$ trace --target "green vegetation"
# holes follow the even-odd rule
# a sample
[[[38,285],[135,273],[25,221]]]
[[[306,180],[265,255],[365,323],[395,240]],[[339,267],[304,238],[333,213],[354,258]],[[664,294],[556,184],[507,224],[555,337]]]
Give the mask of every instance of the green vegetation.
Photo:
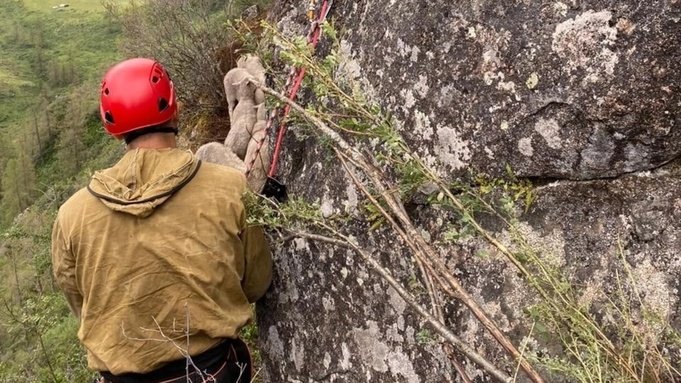
[[[94,170],[110,166],[123,153],[121,144],[107,136],[101,127],[97,106],[99,82],[106,68],[125,56],[151,56],[163,61],[172,73],[180,73],[187,68],[202,71],[228,43],[225,33],[228,20],[253,3],[264,5],[266,1],[195,0],[188,2],[171,2],[156,0],[80,0],[68,1],[69,7],[55,10],[54,4],[40,0],[2,0],[0,4],[0,12],[7,17],[0,20],[0,133],[0,277],[4,282],[0,289],[0,383],[43,382],[90,382],[94,374],[87,370],[84,352],[76,337],[77,323],[54,284],[51,271],[50,248],[51,227],[58,207],[73,193],[85,184]],[[196,41],[182,40],[185,45],[170,46],[140,45],[141,41],[159,41],[161,23],[180,33],[199,26],[201,33],[192,36],[217,45],[201,45],[212,50],[178,65],[171,59],[185,53],[182,49],[196,48]],[[181,90],[180,98],[193,108],[192,97],[201,94],[222,94],[222,82],[184,82],[181,75],[176,80]],[[208,118],[221,112],[198,104],[199,115]],[[243,334],[252,343],[257,337],[257,327],[249,326]],[[172,16],[178,18],[172,23],[158,22]],[[176,7],[181,3],[191,8]],[[160,11],[165,17],[155,18]],[[143,29],[133,31],[132,26]]]
[[[95,129],[98,124],[94,104],[97,86],[102,71],[118,57],[116,47],[120,28],[106,19],[102,7],[97,13],[92,6],[81,10],[74,5],[66,11],[58,12],[49,7],[39,8],[36,2],[27,5],[17,0],[8,0],[0,4],[0,12],[13,17],[0,20],[0,46],[3,52],[0,70],[0,147],[4,149],[0,153],[1,200],[0,227],[7,227],[18,213],[27,208],[38,195],[45,193],[47,188],[75,176],[86,158],[94,158],[106,144],[103,133],[100,137],[85,137],[84,132]],[[63,147],[78,152],[78,158],[74,162],[68,153],[62,152]]]
[[[225,97],[222,82],[224,74],[230,69],[236,66],[238,44],[233,44],[234,39],[232,31],[227,24],[239,16],[246,8],[254,5],[262,12],[271,1],[267,0],[246,0],[138,1],[131,1],[122,7],[114,1],[108,0],[105,5],[110,15],[122,26],[123,38],[122,50],[128,56],[154,57],[167,67],[178,89],[182,101],[183,119],[186,124],[196,125],[201,120],[223,119],[214,125],[228,127]],[[203,132],[194,132],[199,135]]]
[[[0,382],[82,382],[90,380],[93,374],[86,369],[83,351],[76,338],[77,322],[70,313],[62,296],[53,285],[49,250],[51,226],[58,206],[83,183],[91,169],[108,166],[120,152],[120,147],[102,132],[96,107],[96,97],[99,79],[103,70],[118,58],[117,45],[120,28],[105,17],[104,10],[96,1],[76,1],[66,10],[56,11],[45,1],[27,1],[7,0],[0,3],[0,13],[11,16],[0,19],[0,48],[3,53],[0,63],[0,273],[5,282],[0,289]]]

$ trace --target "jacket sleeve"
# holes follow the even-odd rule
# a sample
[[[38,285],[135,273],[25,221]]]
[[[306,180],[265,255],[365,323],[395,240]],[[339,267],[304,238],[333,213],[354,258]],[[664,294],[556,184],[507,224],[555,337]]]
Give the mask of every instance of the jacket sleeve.
[[[272,275],[272,262],[270,249],[261,226],[245,226],[241,234],[241,239],[244,247],[245,265],[244,277],[242,281],[242,288],[249,302],[253,303],[262,297],[266,292],[271,283]]]
[[[77,287],[76,276],[76,261],[71,249],[70,242],[64,235],[58,216],[53,227],[52,235],[51,250],[53,273],[57,286],[62,290],[65,295],[71,310],[77,318],[80,318],[83,303],[83,299]]]

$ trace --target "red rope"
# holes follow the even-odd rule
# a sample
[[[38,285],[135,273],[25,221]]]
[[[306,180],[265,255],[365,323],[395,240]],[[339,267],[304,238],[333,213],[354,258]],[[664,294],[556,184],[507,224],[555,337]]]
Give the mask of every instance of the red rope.
[[[290,105],[286,104],[283,109],[282,118],[280,123],[271,163],[270,166],[268,177],[275,177],[278,165],[278,161],[281,153],[283,139],[287,130],[286,121],[285,121],[290,112]],[[295,100],[298,92],[301,86],[306,71],[305,68],[300,68],[297,72],[297,76],[296,76],[288,96],[290,100]]]
[[[286,121],[291,109],[290,104],[285,104],[283,111],[272,158],[268,174],[268,177],[273,177],[276,175],[284,137],[287,130]],[[312,45],[313,49],[317,46],[321,36],[321,26],[328,12],[329,0],[324,0],[321,7],[317,19],[313,21],[310,32],[307,35],[308,43]],[[288,98],[295,101],[297,94],[300,89],[306,71],[304,67],[296,68],[294,74],[294,78],[290,88]],[[272,116],[276,115],[273,112]],[[267,125],[271,126],[271,123]]]

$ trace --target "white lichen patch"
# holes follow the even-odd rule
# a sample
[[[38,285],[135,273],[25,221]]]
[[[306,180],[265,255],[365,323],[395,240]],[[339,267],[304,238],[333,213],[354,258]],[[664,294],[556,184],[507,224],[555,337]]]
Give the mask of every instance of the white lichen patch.
[[[357,191],[350,177],[346,175],[347,183],[346,189],[346,193],[347,199],[343,201],[344,209],[346,213],[353,214],[357,212],[358,202],[359,201]]]
[[[439,159],[445,164],[449,166],[454,170],[462,169],[468,165],[468,162],[471,158],[470,142],[462,139],[459,132],[455,129],[447,126],[438,125],[436,129],[438,140],[436,149],[436,153]]]
[[[420,51],[419,47],[415,46],[412,48],[410,59],[410,60],[415,63],[418,62],[419,58]]]
[[[500,81],[497,85],[497,89],[500,90],[512,93],[516,93],[516,86],[514,82],[513,81],[509,81],[505,82],[504,81]]]
[[[447,84],[442,86],[439,92],[439,96],[436,101],[439,108],[452,107],[454,100],[453,92],[455,88],[453,84]]]
[[[401,351],[401,347],[397,350],[389,353],[388,360],[390,371],[396,378],[400,376],[404,379],[399,379],[399,381],[405,381],[409,383],[418,383],[421,381],[414,369],[413,364],[408,355]]]
[[[415,335],[416,331],[412,326],[408,326],[406,329],[405,334],[405,339],[406,337],[408,343],[410,344],[414,344],[416,342]],[[398,326],[400,322],[398,317]]]
[[[425,114],[418,110],[414,111],[414,129],[415,137],[428,141],[430,141],[433,135],[433,131],[430,118]]]
[[[344,82],[352,82],[354,83],[352,92],[353,96],[358,95],[370,101],[378,99],[377,92],[373,85],[363,73],[361,66],[353,53],[353,44],[347,40],[341,40],[337,56],[338,64],[337,69],[334,73],[335,81]],[[376,70],[376,75],[382,78],[383,74],[382,70]],[[386,67],[393,63],[386,62]]]
[[[380,332],[376,321],[368,321],[367,324],[368,328],[356,328],[352,330],[351,335],[360,350],[360,357],[364,360],[365,364],[369,366],[376,371],[381,372],[388,372],[389,366],[385,363],[390,350],[387,344],[381,340],[382,336]]]
[[[619,56],[610,48],[616,43],[618,28],[608,25],[612,17],[612,12],[606,10],[598,12],[590,10],[584,13],[557,25],[553,35],[552,50],[566,60],[565,65],[570,71],[580,68],[585,70],[590,81],[596,79],[600,80],[602,73],[613,76],[616,65],[619,61]]]
[[[537,132],[543,137],[549,147],[553,149],[562,149],[562,141],[560,135],[560,126],[555,119],[547,119],[541,118],[535,123],[534,130]]]
[[[404,342],[404,339],[397,323],[394,323],[393,325],[386,330],[386,339],[390,341],[391,342],[395,342],[400,344]]]
[[[347,370],[351,368],[352,366],[350,359],[351,354],[348,346],[344,341],[341,345],[341,354],[342,356],[340,362],[340,366],[342,370]]]
[[[501,82],[505,79],[505,75],[501,72],[488,71],[483,73],[483,80],[486,85],[492,85],[495,81],[499,80]]]
[[[326,296],[322,298],[322,304],[324,308],[325,312],[335,311],[335,302],[332,296]]]
[[[387,292],[388,294],[390,303],[395,311],[397,315],[402,315],[405,310],[407,305],[403,298],[397,293],[397,291],[392,288],[388,288]]]
[[[483,53],[482,58],[482,62],[481,71],[487,72],[496,71],[501,65],[501,61],[499,57],[499,53],[496,46],[491,46],[486,49]]]
[[[408,57],[412,62],[417,62],[419,57],[420,49],[418,46],[410,46],[406,44],[401,38],[397,38],[397,50],[401,57],[406,58]]]
[[[472,26],[468,28],[467,37],[471,39],[475,39],[477,36],[476,28],[473,26]]]
[[[490,160],[494,160],[496,157],[494,152],[489,147],[485,147],[484,150],[485,153]]]
[[[532,157],[534,153],[532,145],[532,141],[531,137],[527,137],[520,139],[518,142],[518,149],[520,153],[528,157]]]
[[[402,108],[406,111],[407,111],[415,105],[416,100],[414,96],[413,91],[410,89],[404,89],[400,91],[400,94],[403,98],[403,104]]]
[[[553,9],[556,15],[564,17],[567,16],[568,11],[569,9],[568,5],[560,1],[553,4]]]
[[[428,77],[424,75],[419,75],[419,79],[417,83],[414,85],[414,89],[421,98],[425,98],[426,97],[429,90],[430,89],[428,85]]]
[[[671,314],[671,310],[676,307],[676,303],[667,280],[667,274],[657,269],[653,266],[647,257],[642,262],[632,269],[632,281],[636,286],[637,291],[646,309],[653,311],[658,318],[666,318]]]
[[[291,353],[290,353],[294,363],[294,365],[297,371],[300,372],[304,365],[305,357],[305,351],[302,346],[298,346],[295,338],[293,338],[291,346]]]
[[[297,238],[293,240],[294,245],[297,252],[303,252],[308,251],[310,250],[309,245],[309,244],[305,239],[299,238]]]
[[[268,333],[267,337],[268,341],[267,344],[270,355],[277,358],[285,358],[284,351],[284,347],[280,337],[279,336],[277,328],[274,326],[270,326],[268,329]]]
[[[338,58],[338,66],[335,74],[337,78],[341,78],[345,79],[354,80],[358,79],[361,75],[361,67],[357,61],[352,58],[352,44],[346,40],[342,40],[340,43]]]
[[[539,82],[539,75],[535,72],[534,72],[530,74],[525,83],[528,89],[532,90],[536,88]]]
[[[332,216],[334,213],[333,201],[325,194],[322,198],[321,205],[320,207],[321,213],[324,218],[328,218]]]

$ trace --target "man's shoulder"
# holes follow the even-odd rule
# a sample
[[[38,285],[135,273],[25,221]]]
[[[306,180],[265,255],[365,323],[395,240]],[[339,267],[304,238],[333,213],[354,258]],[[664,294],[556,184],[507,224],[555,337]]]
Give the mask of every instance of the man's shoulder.
[[[199,173],[205,177],[209,177],[214,182],[224,182],[232,184],[236,183],[246,185],[245,175],[238,170],[228,166],[202,161]]]
[[[66,211],[79,210],[92,203],[97,202],[97,199],[88,191],[85,186],[77,191],[63,203],[60,207],[59,211]]]

